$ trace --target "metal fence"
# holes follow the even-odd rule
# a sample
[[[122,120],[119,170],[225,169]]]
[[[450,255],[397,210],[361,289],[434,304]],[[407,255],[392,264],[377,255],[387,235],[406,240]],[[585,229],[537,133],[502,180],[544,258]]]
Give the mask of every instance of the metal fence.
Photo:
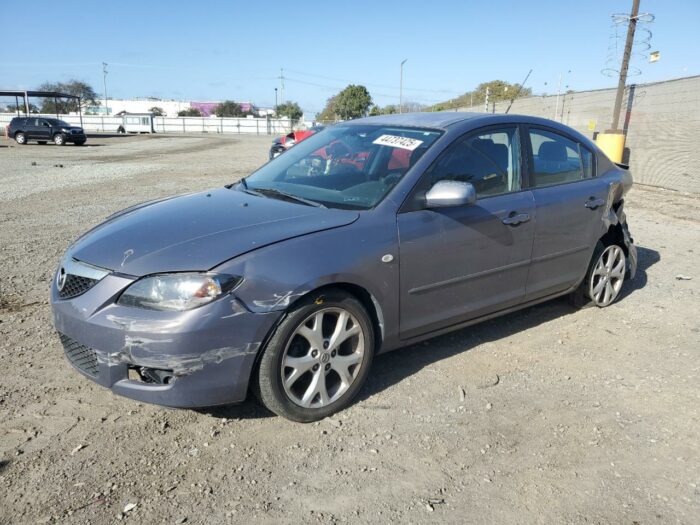
[[[289,133],[293,128],[296,122],[286,118],[279,119],[257,118],[229,118],[207,117],[154,117],[154,128],[156,133],[192,133],[278,135]],[[82,125],[86,132],[97,132],[116,133],[123,122],[122,118],[116,116],[82,115]],[[40,117],[59,118],[72,125],[81,125],[80,115],[35,115],[30,116]],[[0,125],[4,125],[10,122],[12,118],[17,117],[16,113],[0,113]]]
[[[626,158],[636,182],[700,194],[700,149],[695,144],[695,140],[700,134],[700,75],[661,82],[632,85],[627,88],[623,102],[623,127],[626,133]],[[591,90],[561,94],[558,101],[555,95],[523,98],[515,101],[509,112],[538,116],[559,121],[590,137],[607,129],[611,123],[616,89]],[[489,112],[503,113],[508,106],[507,101],[489,105]],[[484,105],[458,110],[484,112]]]

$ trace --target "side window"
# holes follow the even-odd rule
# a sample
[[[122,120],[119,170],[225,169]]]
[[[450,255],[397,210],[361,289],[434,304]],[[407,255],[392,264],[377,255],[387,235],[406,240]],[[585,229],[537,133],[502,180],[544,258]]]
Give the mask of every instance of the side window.
[[[592,154],[586,150],[581,148],[579,144],[563,136],[553,132],[531,128],[529,132],[533,155],[534,180],[532,184],[536,187],[543,187],[561,184],[575,181],[592,176]],[[587,160],[581,153],[583,151],[588,154]]]
[[[517,191],[521,189],[519,138],[517,127],[507,127],[470,135],[465,138],[460,139],[447,150],[428,171],[431,185],[440,180],[451,180],[469,182],[475,187],[478,197],[497,195]]]

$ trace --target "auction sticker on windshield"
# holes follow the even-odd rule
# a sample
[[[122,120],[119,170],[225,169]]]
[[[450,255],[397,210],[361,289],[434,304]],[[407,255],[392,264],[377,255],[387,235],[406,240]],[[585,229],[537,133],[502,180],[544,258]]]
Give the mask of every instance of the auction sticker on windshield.
[[[423,143],[423,141],[407,137],[398,136],[383,134],[373,141],[374,144],[399,148],[411,151],[415,150],[419,146]]]

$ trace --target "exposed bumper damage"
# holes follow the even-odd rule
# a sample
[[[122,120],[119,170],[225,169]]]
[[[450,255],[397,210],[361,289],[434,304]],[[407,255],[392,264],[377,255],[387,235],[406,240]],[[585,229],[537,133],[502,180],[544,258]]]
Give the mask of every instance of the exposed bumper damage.
[[[279,317],[279,312],[255,313],[249,311],[233,297],[214,302],[199,309],[194,316],[191,312],[158,312],[117,306],[112,299],[124,286],[123,279],[110,274],[94,286],[89,293],[68,301],[60,301],[52,289],[55,327],[60,334],[69,362],[85,376],[121,395],[146,402],[175,407],[198,407],[240,402],[246,398],[249,378],[259,349],[266,335]]]
[[[637,249],[630,233],[624,209],[624,195],[632,187],[632,181],[630,173],[626,171],[622,182],[611,185],[609,190],[608,201],[605,212],[602,217],[604,225],[605,231],[611,232],[624,247],[627,260],[627,279],[633,279],[636,273],[638,258],[637,253]]]

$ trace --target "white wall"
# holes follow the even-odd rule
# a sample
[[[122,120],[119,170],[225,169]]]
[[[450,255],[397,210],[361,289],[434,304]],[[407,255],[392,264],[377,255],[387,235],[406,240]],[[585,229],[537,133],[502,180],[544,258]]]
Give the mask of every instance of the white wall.
[[[273,135],[282,135],[291,131],[291,122],[288,118],[278,119],[254,118],[178,117],[154,117],[154,126],[156,133],[207,133]],[[83,127],[86,132],[102,132],[115,133],[123,121],[121,117],[92,115],[83,115],[82,119]],[[59,115],[61,119],[72,125],[80,126],[80,117],[76,115]],[[4,127],[12,118],[17,117],[16,113],[0,113],[0,126]],[[55,119],[57,115],[44,115]],[[31,115],[37,117],[42,115]]]

